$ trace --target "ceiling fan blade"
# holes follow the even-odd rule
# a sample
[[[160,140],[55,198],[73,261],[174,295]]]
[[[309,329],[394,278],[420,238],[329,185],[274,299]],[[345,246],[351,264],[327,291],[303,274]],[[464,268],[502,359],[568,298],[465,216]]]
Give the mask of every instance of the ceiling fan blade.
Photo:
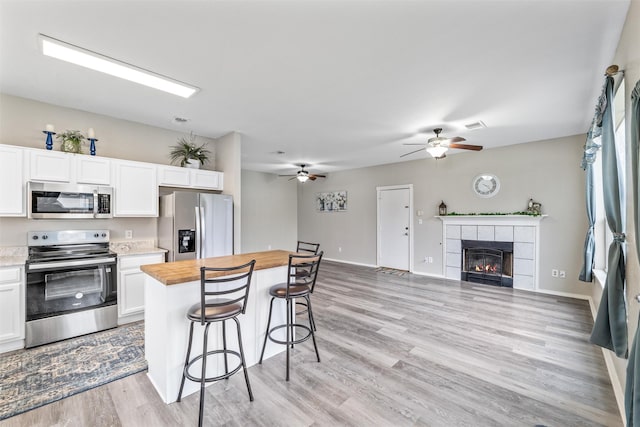
[[[421,149],[416,150],[402,155],[400,156],[401,158],[418,152],[421,151],[425,151],[425,148],[421,148]]]
[[[309,180],[314,181],[315,181],[317,177],[314,175],[309,175],[308,178]]]
[[[446,142],[450,143],[448,144],[454,143],[466,141],[466,139],[461,137],[453,137],[451,138],[446,138]]]
[[[429,144],[427,143],[403,143],[403,145],[411,145],[415,146],[420,145],[425,146]]]
[[[314,177],[314,179],[317,178],[326,178],[326,175],[316,174],[311,174],[310,177]]]
[[[291,178],[287,181],[289,181],[293,180],[297,178],[297,176],[295,176]]]
[[[455,144],[449,144],[448,146],[449,148],[460,149],[464,149],[468,150],[479,151],[483,149],[483,146],[466,144],[457,144],[453,143]]]
[[[298,175],[292,174],[289,174],[285,175],[278,175],[278,177],[295,177]]]

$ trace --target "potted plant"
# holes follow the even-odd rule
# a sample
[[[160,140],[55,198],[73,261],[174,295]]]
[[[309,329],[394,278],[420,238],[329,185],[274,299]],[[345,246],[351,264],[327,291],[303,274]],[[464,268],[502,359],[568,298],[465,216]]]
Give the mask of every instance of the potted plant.
[[[210,151],[206,149],[206,143],[199,146],[195,144],[195,137],[192,133],[189,138],[182,137],[178,139],[178,143],[172,147],[172,151],[170,153],[171,163],[179,163],[180,166],[185,167],[199,168],[200,165],[203,165],[207,162]]]
[[[84,142],[85,138],[83,134],[76,130],[68,130],[63,133],[57,135],[56,138],[61,141],[61,150],[64,152],[77,153],[81,153],[82,149],[81,147]]]

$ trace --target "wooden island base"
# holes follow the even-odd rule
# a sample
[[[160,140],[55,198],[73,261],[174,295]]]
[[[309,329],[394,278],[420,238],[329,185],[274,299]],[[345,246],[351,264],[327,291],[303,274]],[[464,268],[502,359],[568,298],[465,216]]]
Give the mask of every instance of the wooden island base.
[[[258,363],[266,331],[270,298],[268,291],[272,285],[286,281],[289,251],[277,250],[245,254],[141,266],[142,271],[146,273],[145,280],[145,354],[148,364],[148,376],[164,402],[169,403],[176,401],[180,384],[188,343],[189,322],[186,317],[187,309],[200,300],[200,267],[226,267],[243,264],[255,258],[256,263],[251,285],[246,313],[238,317],[241,324],[243,345],[247,367]],[[213,324],[209,331],[209,350],[222,348],[221,325]],[[222,357],[212,357],[207,360],[207,377],[215,376],[225,371]],[[204,327],[196,323],[191,357],[202,353],[202,340]],[[272,324],[284,324],[286,319],[286,309],[283,301],[275,301]],[[227,322],[227,344],[229,349],[238,349],[235,322]],[[285,350],[283,346],[268,342],[265,353],[265,359]],[[199,384],[186,380],[183,397],[199,390]],[[229,360],[229,368],[237,367],[238,360],[231,356]],[[197,362],[192,368],[194,372],[201,367]]]

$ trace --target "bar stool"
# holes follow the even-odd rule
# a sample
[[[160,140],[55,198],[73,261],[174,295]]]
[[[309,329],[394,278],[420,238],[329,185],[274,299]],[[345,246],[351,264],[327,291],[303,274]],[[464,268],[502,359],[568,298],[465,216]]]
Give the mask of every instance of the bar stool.
[[[245,313],[254,265],[257,261],[253,260],[246,264],[227,268],[214,268],[200,267],[201,293],[200,301],[188,309],[187,317],[190,322],[189,342],[177,402],[181,401],[185,379],[200,383],[199,426],[202,426],[203,416],[205,383],[226,379],[243,368],[250,401],[254,401],[247,371],[242,343],[241,330],[237,316]],[[215,322],[222,322],[222,330],[223,348],[209,351],[207,347],[209,326]],[[224,358],[225,373],[214,377],[206,377],[207,356],[223,354]],[[190,360],[194,326],[197,321],[204,326],[203,343],[202,353]],[[226,321],[232,319],[236,324],[239,351],[227,349],[226,328]],[[189,373],[189,369],[197,360],[202,360],[202,367],[200,375],[196,376]],[[240,364],[230,371],[228,365],[228,354],[238,357]],[[211,296],[216,297],[225,296],[225,298],[206,299]]]
[[[311,254],[317,255],[319,251],[320,244],[301,241],[298,241],[297,244],[296,252],[302,254],[310,253]],[[310,275],[308,270],[304,268],[296,268],[295,272],[297,280],[303,280],[307,281]],[[301,310],[295,312],[296,316],[300,314],[305,314],[308,310],[307,303],[304,301],[300,301],[296,300],[295,306],[305,307]],[[311,315],[311,326],[316,332],[317,330],[315,320]],[[313,294],[313,286],[311,292]]]
[[[270,307],[265,337],[259,362],[261,365],[268,339],[278,344],[286,345],[286,381],[289,381],[290,348],[311,338],[313,343],[318,363],[320,359],[313,328],[313,316],[309,296],[315,284],[323,252],[316,255],[309,255],[289,254],[287,282],[272,286],[269,291],[271,296]],[[270,328],[274,301],[277,298],[286,300],[286,324]],[[295,322],[293,314],[293,303],[295,298],[304,298],[307,304],[309,326]],[[303,282],[295,275],[298,268],[303,268],[309,270],[309,275]],[[282,341],[273,337],[273,333],[283,328],[286,328],[286,340]],[[295,339],[295,328],[303,329],[306,333],[302,338]]]

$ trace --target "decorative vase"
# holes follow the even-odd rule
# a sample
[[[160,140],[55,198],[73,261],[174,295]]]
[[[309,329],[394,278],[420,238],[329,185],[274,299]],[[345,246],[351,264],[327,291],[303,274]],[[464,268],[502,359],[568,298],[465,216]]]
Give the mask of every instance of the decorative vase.
[[[188,159],[185,164],[186,169],[187,168],[198,169],[200,168],[200,161],[195,159]]]
[[[66,140],[62,142],[61,149],[63,152],[74,153],[81,153],[81,147],[79,143],[76,143],[72,141]]]

